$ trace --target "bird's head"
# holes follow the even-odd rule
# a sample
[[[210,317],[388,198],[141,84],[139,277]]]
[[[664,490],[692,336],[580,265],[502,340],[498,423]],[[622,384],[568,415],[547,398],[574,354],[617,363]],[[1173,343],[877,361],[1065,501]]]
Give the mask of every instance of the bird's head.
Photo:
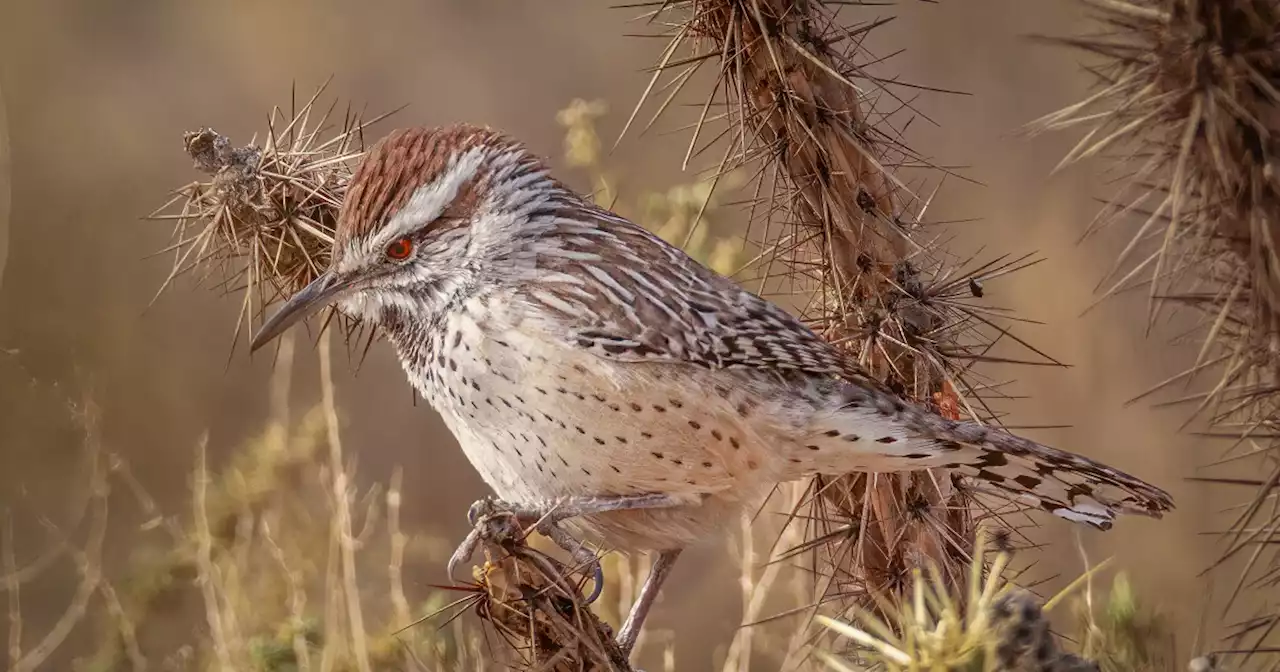
[[[251,347],[255,350],[326,305],[337,304],[345,313],[373,323],[428,317],[468,284],[504,265],[520,265],[520,239],[537,234],[534,214],[561,190],[542,162],[519,143],[495,131],[470,125],[398,130],[379,141],[368,152],[351,178],[339,215],[330,267],[285,303],[254,336]]]

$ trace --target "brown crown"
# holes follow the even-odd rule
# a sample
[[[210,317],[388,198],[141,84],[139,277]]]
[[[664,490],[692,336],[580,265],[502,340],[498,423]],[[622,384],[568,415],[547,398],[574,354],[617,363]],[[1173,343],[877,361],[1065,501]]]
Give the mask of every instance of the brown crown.
[[[430,128],[421,127],[396,130],[380,140],[368,151],[352,177],[340,211],[334,245],[340,250],[352,239],[366,236],[385,225],[418,188],[437,179],[453,155],[480,145],[512,145],[517,144],[495,130],[468,124],[457,124],[449,126]],[[483,178],[479,175],[461,188],[450,209],[462,216],[461,210],[473,209],[483,195]]]

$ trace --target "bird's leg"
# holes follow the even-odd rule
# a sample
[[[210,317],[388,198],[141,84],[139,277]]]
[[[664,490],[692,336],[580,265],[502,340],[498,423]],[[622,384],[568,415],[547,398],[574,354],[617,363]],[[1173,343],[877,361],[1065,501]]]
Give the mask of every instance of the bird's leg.
[[[629,656],[636,643],[640,630],[652,607],[663,584],[669,575],[681,551],[679,548],[660,552],[633,605],[628,616],[617,637],[618,645],[624,655]]]
[[[657,493],[652,494],[604,496],[576,496],[563,498],[548,505],[538,506],[517,505],[497,502],[506,510],[525,520],[542,524],[548,523],[555,524],[567,519],[614,511],[669,508],[701,502],[701,496],[681,496]]]
[[[680,496],[655,493],[639,495],[568,497],[544,506],[512,504],[491,497],[476,501],[469,509],[468,519],[474,527],[451,557],[448,566],[450,578],[455,575],[457,567],[469,560],[482,538],[501,539],[516,534],[519,526],[528,522],[571,555],[582,566],[591,570],[596,584],[588,604],[598,597],[603,581],[603,573],[596,555],[560,527],[559,523],[570,518],[614,511],[665,508],[701,503],[701,496]],[[510,527],[512,520],[517,523],[517,530]],[[509,527],[501,527],[501,521],[507,521]]]
[[[590,605],[598,598],[603,589],[604,578],[602,566],[597,555],[581,541],[576,540],[556,523],[545,523],[538,528],[540,532],[549,538],[561,548],[570,554],[577,566],[591,573],[594,585],[591,593],[585,598],[584,603]]]

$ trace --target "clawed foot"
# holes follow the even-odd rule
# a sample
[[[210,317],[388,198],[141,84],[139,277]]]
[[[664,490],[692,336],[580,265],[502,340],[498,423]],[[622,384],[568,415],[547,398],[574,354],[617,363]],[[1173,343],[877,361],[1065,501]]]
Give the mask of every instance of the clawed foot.
[[[482,539],[501,545],[522,539],[530,526],[551,539],[574,558],[582,567],[590,569],[596,585],[584,603],[590,604],[598,598],[603,586],[603,573],[598,558],[580,542],[573,539],[558,523],[569,518],[612,511],[667,508],[702,503],[704,495],[681,496],[662,494],[633,495],[565,498],[553,506],[541,508],[510,504],[491,497],[479,500],[470,507],[468,518],[474,528],[449,560],[448,570],[452,580],[458,566],[468,562]],[[660,554],[644,584],[631,611],[617,636],[618,647],[624,657],[629,657],[640,631],[661,587],[680,553],[679,549],[670,549]]]
[[[468,520],[472,526],[472,530],[455,551],[449,560],[448,569],[450,579],[454,580],[458,567],[469,562],[480,542],[485,540],[499,544],[509,543],[523,538],[529,526],[546,536],[571,555],[575,563],[589,571],[593,577],[593,591],[586,597],[585,604],[592,604],[599,596],[603,587],[603,569],[596,554],[571,536],[558,523],[571,516],[559,511],[559,506],[545,511],[534,507],[511,504],[493,497],[487,497],[473,503],[468,512]]]

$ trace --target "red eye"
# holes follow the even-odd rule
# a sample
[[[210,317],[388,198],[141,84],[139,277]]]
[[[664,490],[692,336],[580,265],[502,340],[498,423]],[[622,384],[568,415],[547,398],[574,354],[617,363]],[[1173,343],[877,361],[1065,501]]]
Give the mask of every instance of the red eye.
[[[385,253],[387,257],[393,260],[400,261],[407,259],[413,251],[413,242],[407,238],[402,238],[393,242],[386,248]]]

